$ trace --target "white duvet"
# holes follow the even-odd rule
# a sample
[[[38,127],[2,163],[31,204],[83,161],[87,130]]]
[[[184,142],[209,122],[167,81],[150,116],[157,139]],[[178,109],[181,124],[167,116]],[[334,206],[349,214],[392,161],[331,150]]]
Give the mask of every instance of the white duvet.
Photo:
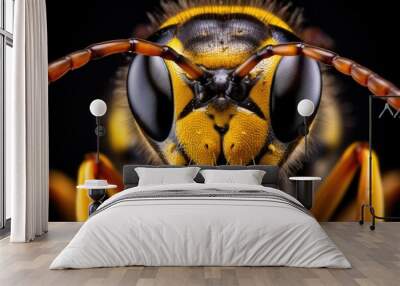
[[[72,240],[50,265],[50,269],[108,267],[135,265],[158,266],[278,266],[351,268],[350,264],[313,217],[293,206],[276,201],[254,198],[236,197],[216,198],[211,197],[159,198],[123,201],[113,204],[121,197],[134,192],[177,190],[201,190],[212,188],[219,191],[230,190],[260,190],[281,196],[298,203],[295,199],[279,190],[260,186],[249,185],[213,184],[178,184],[180,185],[145,186],[128,189],[110,198],[99,207],[104,209],[88,219]]]

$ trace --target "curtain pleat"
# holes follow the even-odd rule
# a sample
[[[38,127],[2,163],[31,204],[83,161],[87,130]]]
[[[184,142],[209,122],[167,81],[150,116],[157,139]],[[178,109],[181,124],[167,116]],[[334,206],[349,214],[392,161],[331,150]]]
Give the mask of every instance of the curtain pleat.
[[[48,64],[47,55],[47,29],[45,0],[21,0],[15,2],[15,16],[14,56],[15,64],[13,86],[13,92],[8,100],[10,109],[6,114],[7,129],[6,150],[7,150],[6,165],[9,171],[6,175],[6,186],[11,188],[12,197],[11,228],[10,242],[28,242],[47,231],[48,223],[48,85],[47,68]]]

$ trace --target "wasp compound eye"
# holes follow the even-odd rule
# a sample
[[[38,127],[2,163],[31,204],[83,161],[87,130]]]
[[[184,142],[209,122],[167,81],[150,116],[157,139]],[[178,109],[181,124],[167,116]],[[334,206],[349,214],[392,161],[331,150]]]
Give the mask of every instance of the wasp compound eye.
[[[281,59],[274,76],[271,92],[270,108],[271,114],[271,124],[275,135],[281,142],[290,142],[294,140],[300,135],[299,130],[303,123],[303,118],[297,113],[297,105],[300,100],[304,99],[308,99],[312,101],[317,108],[319,104],[322,90],[322,78],[320,68],[317,62],[303,57],[285,57]],[[312,122],[313,118],[312,116],[307,119],[309,124]]]
[[[173,124],[173,112],[174,108],[172,87],[170,75],[166,65],[163,59],[159,57],[150,57],[139,55],[134,58],[129,69],[127,87],[129,104],[136,121],[146,134],[148,136],[154,140],[160,142],[164,141],[168,136]],[[160,44],[164,44],[170,40],[174,35],[176,30],[176,26],[170,26],[160,30],[149,37],[149,40]]]
[[[169,73],[164,61],[160,58],[151,58],[143,56],[137,56],[132,63],[129,71],[127,84],[129,104],[136,120],[145,133],[153,139],[160,142],[167,138],[172,127],[173,121],[173,98],[171,82]]]
[[[300,100],[305,99],[311,100],[318,109],[322,90],[322,77],[319,65],[315,60],[307,58],[303,56],[297,57],[283,57],[280,61],[274,75],[271,91],[270,107],[271,125],[275,135],[281,142],[291,142],[299,137],[303,126],[303,118],[297,113],[297,105]],[[293,34],[281,28],[271,25],[272,36],[276,40],[281,43],[291,42],[300,40]],[[314,117],[307,118],[309,125]]]

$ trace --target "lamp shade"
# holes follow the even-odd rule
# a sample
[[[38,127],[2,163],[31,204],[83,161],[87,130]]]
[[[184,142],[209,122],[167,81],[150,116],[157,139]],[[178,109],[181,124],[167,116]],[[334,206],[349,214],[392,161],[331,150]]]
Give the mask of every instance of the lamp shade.
[[[315,107],[314,103],[310,100],[308,99],[304,99],[300,101],[297,106],[297,110],[300,115],[304,117],[306,117],[310,116],[314,113]]]
[[[98,99],[96,99],[92,101],[90,105],[90,111],[93,116],[99,117],[103,116],[106,112],[107,111],[107,107],[106,103],[102,100]]]

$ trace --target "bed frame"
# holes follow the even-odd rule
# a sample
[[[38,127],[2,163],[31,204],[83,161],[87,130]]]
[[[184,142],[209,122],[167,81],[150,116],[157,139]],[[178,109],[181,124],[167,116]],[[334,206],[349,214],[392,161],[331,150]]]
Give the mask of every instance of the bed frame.
[[[266,173],[263,178],[262,183],[263,186],[271,187],[279,189],[279,167],[275,166],[267,165],[238,166],[227,165],[215,166],[208,166],[196,165],[202,169],[210,169],[233,170],[244,170],[249,169],[264,170]],[[125,189],[137,186],[138,184],[139,178],[134,168],[140,167],[157,168],[180,168],[184,166],[159,165],[124,165],[123,170],[123,181]],[[203,183],[204,179],[200,173],[196,176],[195,181],[199,183]]]

